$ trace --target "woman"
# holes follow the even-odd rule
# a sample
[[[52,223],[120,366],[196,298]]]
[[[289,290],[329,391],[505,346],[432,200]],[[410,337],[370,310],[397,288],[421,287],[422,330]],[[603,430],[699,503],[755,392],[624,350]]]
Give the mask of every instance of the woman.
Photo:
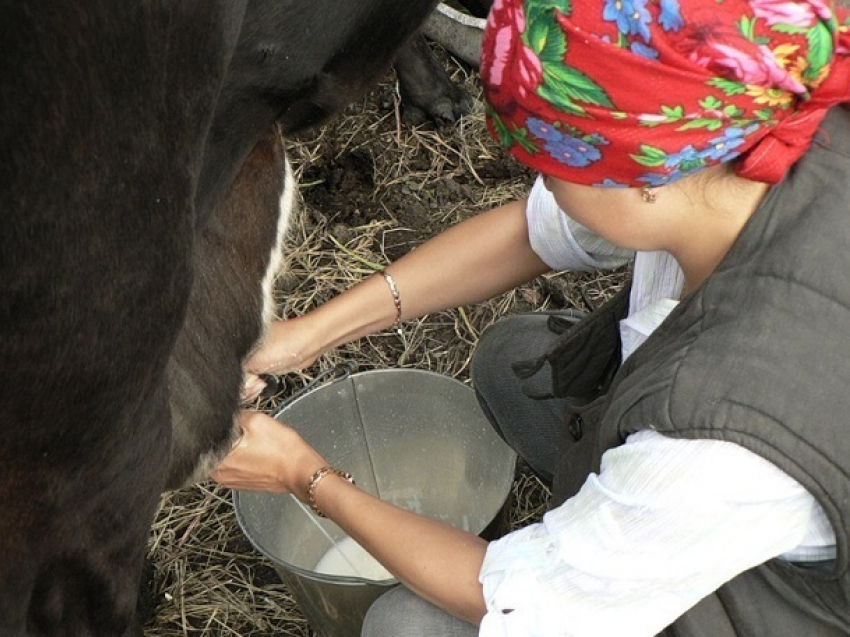
[[[483,334],[474,362],[473,383],[494,426],[539,473],[554,480],[554,508],[538,523],[491,543],[388,505],[358,490],[292,431],[261,414],[243,415],[244,436],[213,476],[230,487],[292,492],[343,527],[406,585],[382,597],[370,611],[363,634],[522,635],[839,635],[850,635],[850,438],[846,434],[849,345],[843,335],[850,299],[846,252],[849,230],[850,120],[850,66],[846,15],[821,2],[666,0],[504,0],[494,5],[485,36],[482,67],[492,130],[517,158],[544,174],[526,201],[513,203],[460,224],[392,265],[390,276],[371,278],[307,316],[278,324],[247,368],[255,373],[305,365],[330,347],[434,309],[481,300],[553,268],[609,265],[635,253],[632,288],[571,330],[553,316],[510,316]]]

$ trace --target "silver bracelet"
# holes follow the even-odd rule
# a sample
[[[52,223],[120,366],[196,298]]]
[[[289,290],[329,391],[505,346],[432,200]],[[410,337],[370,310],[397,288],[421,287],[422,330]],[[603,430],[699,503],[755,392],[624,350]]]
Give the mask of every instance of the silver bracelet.
[[[399,291],[393,278],[389,272],[385,269],[381,271],[381,272],[386,281],[392,295],[396,310],[396,318],[392,327],[401,337],[402,333],[401,326],[402,309]]]

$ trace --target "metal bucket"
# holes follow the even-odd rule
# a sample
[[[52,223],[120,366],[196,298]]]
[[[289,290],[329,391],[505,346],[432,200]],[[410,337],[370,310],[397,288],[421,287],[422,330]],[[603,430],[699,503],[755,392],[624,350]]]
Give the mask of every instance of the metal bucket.
[[[468,64],[478,67],[480,62],[483,34],[486,23],[486,19],[474,17],[459,11],[444,3],[440,3],[429,16],[422,28],[422,33],[431,39],[439,43],[451,53]]]
[[[427,371],[398,369],[362,372],[345,377],[315,389],[288,404],[276,417],[292,426],[332,464],[353,474],[359,487],[400,506],[479,534],[506,508],[514,474],[516,455],[494,432],[480,408],[472,389],[452,378]],[[234,491],[235,514],[244,533],[260,552],[268,557],[313,629],[324,637],[357,637],[370,603],[397,583],[394,579],[375,580],[362,577],[324,574],[315,570],[320,559],[347,535],[328,519],[318,518],[292,496]]]

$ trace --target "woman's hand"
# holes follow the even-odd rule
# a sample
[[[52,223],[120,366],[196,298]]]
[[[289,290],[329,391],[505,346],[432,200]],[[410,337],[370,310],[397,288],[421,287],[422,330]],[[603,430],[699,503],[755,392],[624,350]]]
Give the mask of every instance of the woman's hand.
[[[267,382],[261,377],[252,373],[244,372],[243,377],[243,384],[240,397],[241,405],[245,406],[254,401],[267,386]]]
[[[270,325],[264,340],[244,365],[246,372],[255,375],[267,373],[278,375],[305,368],[312,364],[324,350],[316,337],[317,330],[314,326],[311,314],[275,322]]]
[[[302,369],[311,365],[322,352],[316,344],[313,336],[317,331],[312,324],[312,319],[306,315],[282,321],[276,321],[271,324],[264,339],[257,350],[250,356],[244,366],[244,377],[241,398],[242,405],[250,404],[266,388],[266,382],[261,378],[261,374],[272,374],[279,375]]]
[[[263,413],[254,411],[243,411],[240,416],[242,435],[234,445],[232,450],[210,474],[213,479],[225,486],[235,489],[253,491],[292,493],[302,501],[306,500],[309,480],[316,471],[327,464],[324,458],[308,444],[303,439],[295,430]]]

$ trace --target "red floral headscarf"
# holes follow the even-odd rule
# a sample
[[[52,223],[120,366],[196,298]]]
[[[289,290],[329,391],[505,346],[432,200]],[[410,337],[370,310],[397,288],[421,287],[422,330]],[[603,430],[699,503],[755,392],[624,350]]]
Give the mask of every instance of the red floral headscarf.
[[[488,105],[488,123],[494,136],[525,164],[551,176],[577,183],[612,187],[662,185],[706,167],[740,157],[735,170],[743,177],[775,184],[808,147],[829,107],[850,100],[850,18],[845,10],[835,8],[830,0],[495,0],[485,29],[481,69]]]

